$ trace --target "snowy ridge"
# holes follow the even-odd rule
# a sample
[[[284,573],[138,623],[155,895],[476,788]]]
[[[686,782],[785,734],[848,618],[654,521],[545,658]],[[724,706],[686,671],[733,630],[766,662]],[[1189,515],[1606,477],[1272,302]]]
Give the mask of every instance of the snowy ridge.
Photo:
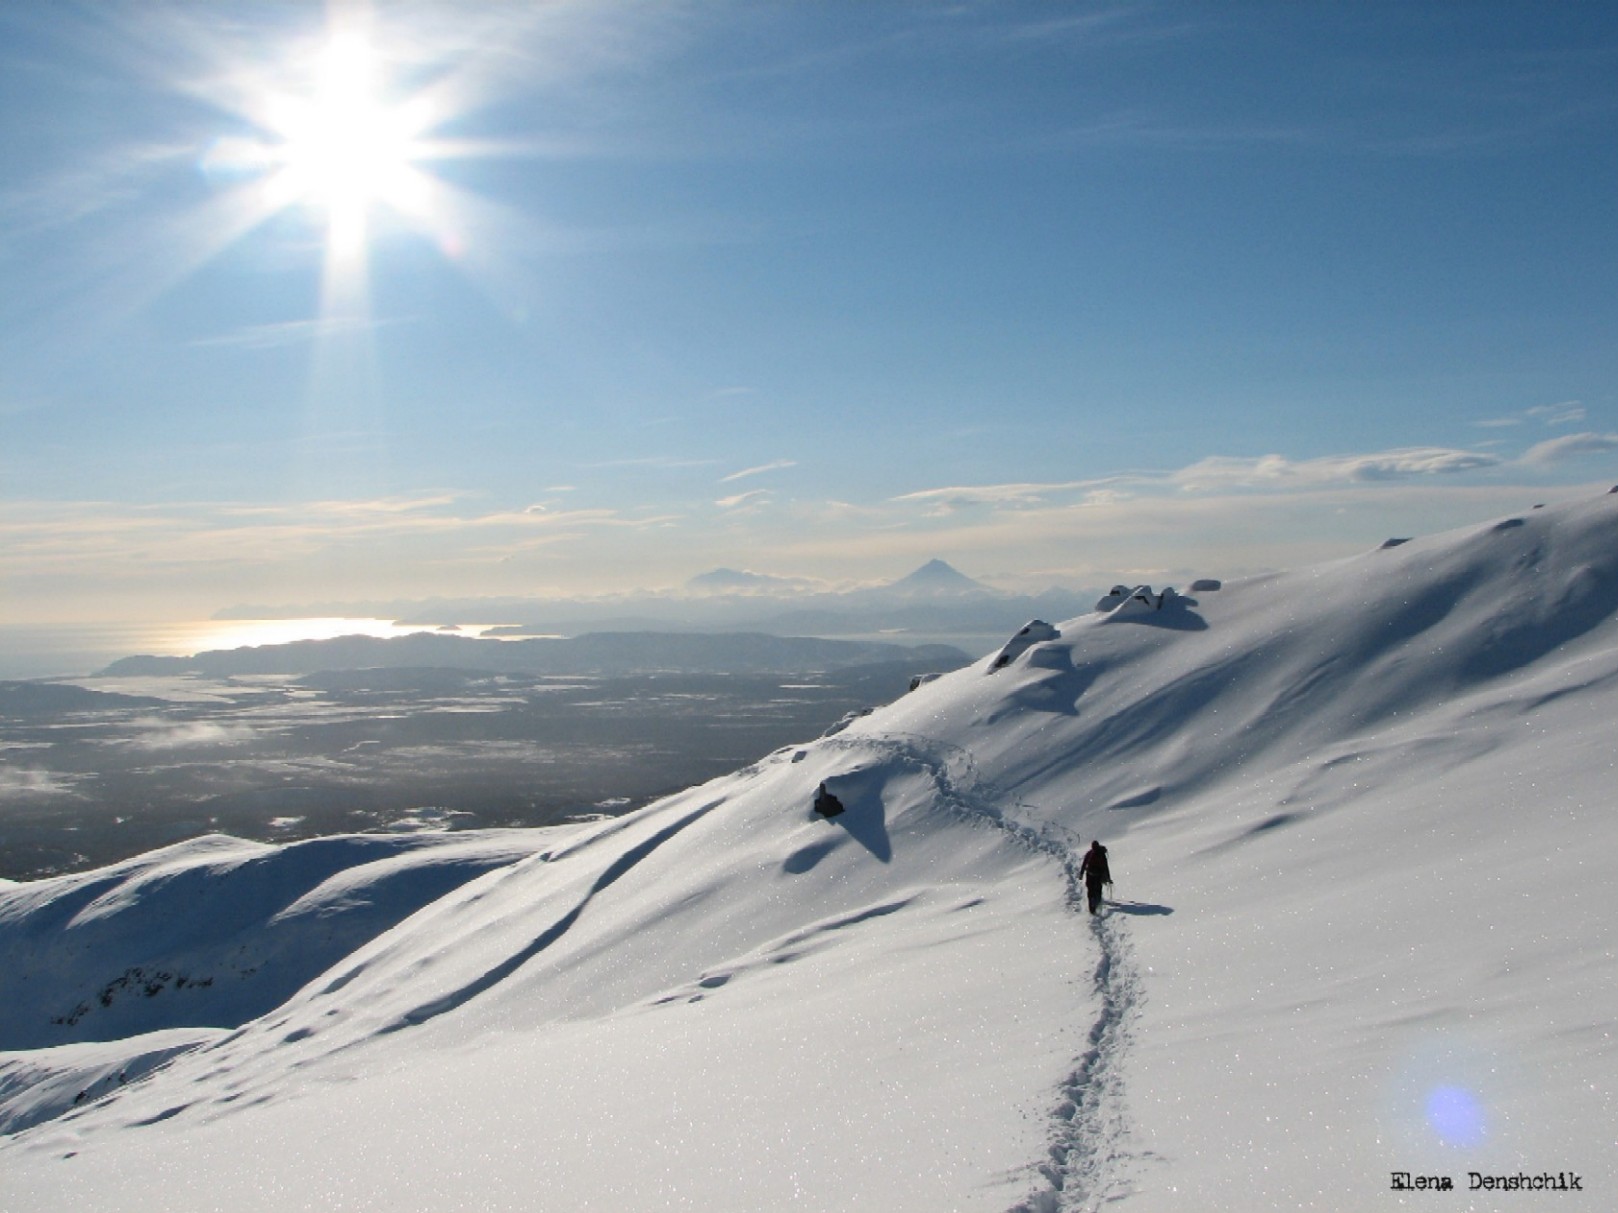
[[[416,839],[339,839],[283,849],[204,839],[103,871],[0,889],[0,952],[25,979],[0,1013],[0,1206],[9,1208],[292,1209],[762,1208],[1019,1211],[1399,1208],[1388,1174],[1576,1168],[1609,1193],[1618,1062],[1607,1010],[1618,973],[1608,882],[1618,854],[1611,804],[1618,702],[1618,497],[1603,497],[1304,569],[1046,624],[1002,664],[993,653],[823,737],[619,819],[565,830]],[[1098,834],[1111,846],[1117,890],[1106,915],[1085,917],[1075,857]],[[107,1007],[95,997],[134,969],[189,979]],[[238,948],[261,959],[266,976],[223,982]],[[846,810],[828,821],[810,809],[824,783]],[[93,1009],[71,1026],[50,1021],[86,1001]]]
[[[1117,828],[1096,809],[1141,809],[1205,790],[1228,775],[1247,778],[1253,764],[1285,764],[1347,738],[1362,736],[1527,668],[1558,649],[1612,644],[1605,631],[1618,599],[1618,551],[1613,542],[1613,501],[1603,498],[1306,570],[1230,583],[1204,598],[1173,595],[1157,610],[1131,610],[1131,598],[1115,610],[1064,623],[1059,641],[1029,644],[1012,661],[1025,678],[1010,688],[988,681],[969,691],[961,679],[925,686],[883,718],[921,722],[966,742],[996,779],[1026,799],[1054,801],[1049,815],[1072,827]],[[1088,768],[1078,803],[1056,801],[1072,795],[1070,775]]]

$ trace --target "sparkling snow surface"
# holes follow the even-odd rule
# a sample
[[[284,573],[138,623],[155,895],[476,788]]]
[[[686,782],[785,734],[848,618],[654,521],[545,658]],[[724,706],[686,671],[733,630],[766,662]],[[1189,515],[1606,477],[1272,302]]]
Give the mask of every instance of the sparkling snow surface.
[[[1144,1210],[1609,1208],[1618,1185],[1617,927],[1611,877],[1618,868],[1618,496],[1608,496],[1209,591],[1120,596],[1014,653],[937,679],[840,731],[618,820],[552,831],[327,839],[275,848],[207,837],[97,872],[0,889],[0,1209],[440,1210],[475,1209]],[[1097,834],[1112,848],[1113,904],[1092,921],[1074,898],[1076,857]],[[1584,1191],[1542,1195],[1467,1190],[1469,1174],[1578,1173]],[[1393,1191],[1393,1173],[1453,1177],[1451,1193]],[[824,820],[809,809],[823,780],[847,810]]]

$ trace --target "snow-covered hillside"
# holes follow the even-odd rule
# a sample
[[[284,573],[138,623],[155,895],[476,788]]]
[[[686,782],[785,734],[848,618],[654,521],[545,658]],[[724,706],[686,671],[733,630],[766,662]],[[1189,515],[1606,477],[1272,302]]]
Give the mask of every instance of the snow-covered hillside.
[[[1024,1209],[1255,1210],[1608,1208],[1618,1187],[1618,1051],[1611,1029],[1618,956],[1609,876],[1618,864],[1618,494],[1370,552],[1332,565],[1179,593],[1125,591],[819,739],[615,821],[526,833],[323,840],[279,849],[206,838],[100,871],[0,889],[0,1119],[0,1208],[33,1210]],[[1113,903],[1090,920],[1074,894],[1080,844],[1099,835],[1112,847]],[[1579,1176],[1578,1192],[1470,1190],[1470,1175]],[[1403,1173],[1452,1179],[1452,1192],[1396,1190]],[[827,819],[810,808],[824,783],[846,810]]]

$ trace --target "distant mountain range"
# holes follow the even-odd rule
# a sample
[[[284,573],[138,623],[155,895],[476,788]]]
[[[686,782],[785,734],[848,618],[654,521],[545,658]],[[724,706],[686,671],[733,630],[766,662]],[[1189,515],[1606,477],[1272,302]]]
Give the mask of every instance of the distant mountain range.
[[[605,598],[484,598],[391,602],[305,604],[297,607],[241,606],[218,613],[221,619],[357,616],[391,618],[410,625],[502,624],[502,636],[579,635],[595,632],[755,632],[781,636],[858,637],[884,634],[918,641],[1007,636],[1031,618],[1066,619],[1090,611],[1101,590],[1050,589],[1037,594],[1008,593],[963,574],[943,560],[934,559],[894,583],[833,591],[806,580],[720,567],[691,578],[678,593],[644,593]]]

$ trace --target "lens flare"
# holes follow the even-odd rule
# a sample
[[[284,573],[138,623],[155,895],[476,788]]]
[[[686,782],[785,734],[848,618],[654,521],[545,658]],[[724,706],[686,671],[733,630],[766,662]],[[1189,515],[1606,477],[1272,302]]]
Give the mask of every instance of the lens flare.
[[[1439,1086],[1429,1092],[1425,1106],[1426,1122],[1445,1145],[1456,1147],[1471,1147],[1481,1144],[1485,1136],[1485,1118],[1482,1105],[1471,1091],[1459,1086]]]

